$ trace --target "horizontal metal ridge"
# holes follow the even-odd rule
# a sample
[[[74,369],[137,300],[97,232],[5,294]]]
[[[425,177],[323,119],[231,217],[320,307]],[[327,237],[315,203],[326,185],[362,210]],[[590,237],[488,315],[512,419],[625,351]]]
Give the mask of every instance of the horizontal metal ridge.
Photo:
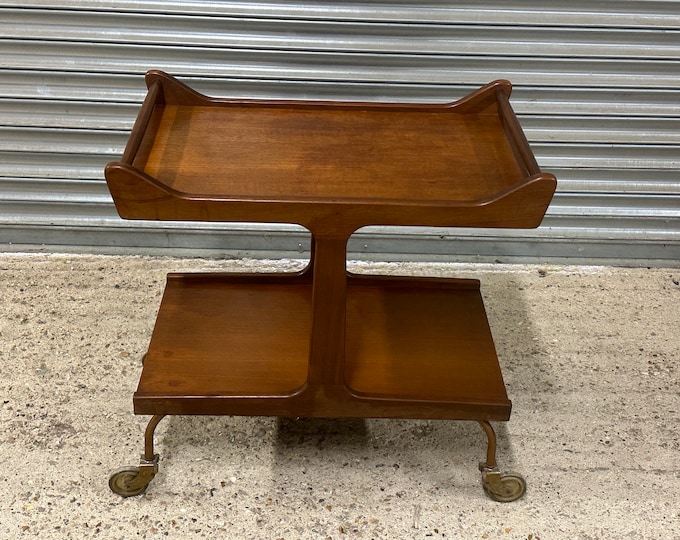
[[[384,55],[369,53],[340,53],[244,49],[240,50],[183,46],[144,46],[72,43],[51,44],[37,40],[0,40],[4,55],[0,58],[0,68],[15,69],[131,73],[146,71],[150,65],[172,72],[194,75],[269,79],[380,82],[456,84],[468,84],[505,77],[525,85],[600,86],[617,87],[676,88],[679,62],[662,60],[537,58],[527,56],[509,64],[507,58],[460,55],[424,55],[414,54]]]
[[[491,79],[480,79],[473,83],[453,82],[449,84],[388,82],[380,83],[341,81],[332,82],[277,79],[273,80],[221,77],[197,77],[174,72],[184,81],[207,95],[240,98],[252,97],[277,99],[317,99],[394,102],[450,102],[474,90]],[[675,89],[628,88],[624,89],[610,88],[539,86],[524,85],[515,82],[511,101],[518,114],[604,115],[622,117],[680,118],[680,102]],[[109,103],[139,106],[146,92],[141,73],[135,74],[42,71],[38,72],[22,69],[0,71],[0,94],[7,99],[60,101],[90,103],[98,105]]]
[[[247,17],[162,14],[105,13],[93,11],[0,9],[0,35],[6,38],[23,39],[29,36],[39,36],[42,41],[61,42],[114,43],[144,45],[182,46],[188,44],[207,47],[379,53],[458,54],[517,56],[646,58],[651,59],[680,59],[680,31],[670,30],[659,32],[656,26],[649,28],[612,28],[604,33],[601,28],[522,26],[517,24],[451,23],[430,23],[363,21],[343,22],[332,20],[321,21],[256,19]]]
[[[514,5],[498,0],[481,5],[473,0],[454,3],[434,0],[420,2],[416,5],[405,0],[394,0],[388,3],[371,2],[331,3],[286,1],[228,2],[216,2],[208,0],[194,0],[189,3],[182,0],[119,0],[114,4],[107,0],[31,0],[20,5],[35,8],[66,9],[110,12],[153,13],[172,13],[225,16],[239,16],[282,19],[365,21],[405,21],[421,23],[462,22],[483,22],[487,24],[539,24],[549,26],[575,26],[630,27],[650,26],[660,28],[676,28],[680,26],[680,14],[676,4],[672,2],[656,1],[573,0],[567,5],[550,5],[550,18],[546,19],[546,4],[537,0],[518,2]]]

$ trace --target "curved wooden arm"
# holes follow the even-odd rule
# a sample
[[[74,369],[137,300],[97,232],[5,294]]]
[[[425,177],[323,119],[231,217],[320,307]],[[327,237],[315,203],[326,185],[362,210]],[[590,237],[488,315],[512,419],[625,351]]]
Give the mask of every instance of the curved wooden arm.
[[[462,113],[477,113],[496,103],[502,95],[507,100],[511,94],[512,88],[512,84],[507,80],[500,79],[490,82],[477,90],[458,100],[448,105],[457,112]]]
[[[143,138],[146,133],[152,115],[157,104],[161,103],[163,99],[163,95],[161,85],[154,81],[150,87],[136,120],[125,148],[121,162],[131,165],[138,151]]]

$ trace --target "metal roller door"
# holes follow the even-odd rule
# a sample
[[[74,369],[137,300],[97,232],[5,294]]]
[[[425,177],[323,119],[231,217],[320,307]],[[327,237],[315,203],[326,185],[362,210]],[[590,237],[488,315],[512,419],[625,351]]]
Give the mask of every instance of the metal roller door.
[[[306,233],[291,225],[138,223],[118,219],[103,179],[103,164],[119,158],[145,91],[142,74],[149,68],[163,69],[211,96],[415,102],[448,102],[495,78],[508,78],[514,83],[512,101],[542,168],[558,176],[558,192],[539,230],[516,231],[373,227],[354,236],[350,248],[357,257],[457,260],[558,260],[677,265],[680,252],[680,1],[571,1],[564,8],[536,0],[483,2],[405,1],[296,2],[263,0],[259,2],[35,0],[0,4],[0,243],[8,249],[106,249],[171,248],[170,254],[183,252],[294,254],[306,246]]]

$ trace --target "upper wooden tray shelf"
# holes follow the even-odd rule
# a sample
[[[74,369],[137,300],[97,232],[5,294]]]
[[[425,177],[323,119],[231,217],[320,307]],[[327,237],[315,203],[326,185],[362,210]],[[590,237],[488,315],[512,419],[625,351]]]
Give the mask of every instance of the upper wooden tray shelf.
[[[315,229],[353,230],[365,225],[411,225],[509,227],[534,227],[539,224],[557,186],[554,176],[539,169],[508,100],[512,86],[506,81],[494,81],[455,103],[440,105],[425,105],[219,99],[203,96],[163,72],[151,71],[146,76],[148,92],[121,160],[106,166],[106,179],[121,217],[133,219],[293,222]]]

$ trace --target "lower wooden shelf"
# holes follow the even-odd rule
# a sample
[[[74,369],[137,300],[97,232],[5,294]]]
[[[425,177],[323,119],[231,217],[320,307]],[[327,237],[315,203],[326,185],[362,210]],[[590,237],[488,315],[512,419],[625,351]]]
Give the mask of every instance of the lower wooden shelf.
[[[192,397],[251,396],[289,396],[305,384],[307,377],[311,316],[311,285],[288,283],[265,277],[257,279],[205,274],[170,274],[144,364],[135,399],[176,399],[190,402]]]
[[[411,400],[446,401],[486,401],[501,405],[509,403],[477,280],[386,280],[376,279],[363,286],[348,287],[347,302],[346,383],[356,395]]]
[[[477,281],[401,278],[347,277],[344,386],[308,385],[309,355],[312,319],[312,283],[298,276],[267,275],[239,276],[220,274],[170,274],[134,401],[136,414],[281,414],[295,416],[390,416],[448,418],[473,418],[503,420],[509,418],[511,406],[507,396]]]

